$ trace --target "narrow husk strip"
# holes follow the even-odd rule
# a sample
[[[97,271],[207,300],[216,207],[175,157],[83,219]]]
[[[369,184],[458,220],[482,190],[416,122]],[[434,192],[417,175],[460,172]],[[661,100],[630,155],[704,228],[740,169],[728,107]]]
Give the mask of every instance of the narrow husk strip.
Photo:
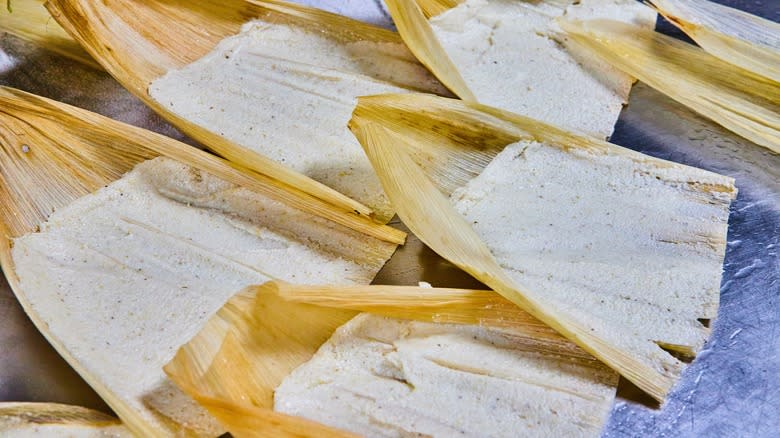
[[[780,88],[776,82],[725,62],[696,47],[656,32],[609,20],[598,20],[579,22],[561,20],[560,25],[577,43],[587,48],[625,72],[735,133],[780,154]]]
[[[437,1],[428,2],[426,7],[422,8],[413,0],[387,0],[386,4],[402,37],[409,48],[423,65],[436,74],[437,78],[454,93],[463,100],[470,101],[476,101],[475,97],[466,84],[460,73],[439,42],[427,20],[426,15],[435,15],[457,5],[457,3],[448,1],[441,2]]]
[[[123,427],[121,422],[116,418],[94,410],[78,406],[55,403],[29,402],[1,402],[0,407],[0,434],[12,434],[16,436],[23,436],[39,434],[52,434],[56,436],[102,437],[107,436],[118,437],[128,437],[132,436],[129,430]]]
[[[740,10],[706,0],[647,0],[647,2],[668,20],[683,31],[701,46],[707,52],[723,60],[780,83],[780,24]]]

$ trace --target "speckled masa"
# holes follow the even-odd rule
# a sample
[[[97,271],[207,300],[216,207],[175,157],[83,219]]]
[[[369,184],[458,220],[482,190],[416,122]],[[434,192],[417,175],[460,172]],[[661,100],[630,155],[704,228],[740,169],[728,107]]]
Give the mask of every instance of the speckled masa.
[[[623,385],[604,433],[604,437],[665,436],[675,437],[726,436],[771,437],[780,431],[780,229],[780,157],[739,138],[705,120],[640,83],[633,89],[629,105],[623,112],[611,140],[647,154],[711,170],[736,178],[739,196],[732,206],[720,312],[709,344],[689,368],[661,410],[646,406],[633,388]],[[182,139],[181,135],[126,92],[107,75],[38,49],[10,36],[0,34],[0,83],[77,105],[121,120]],[[0,288],[0,400],[25,400],[71,402],[104,410],[108,409],[47,345],[22,312],[4,281]],[[414,238],[394,256],[375,281],[387,284],[414,284],[420,279],[438,286],[476,287],[475,281],[441,259]],[[379,24],[391,24],[377,1],[307,0],[307,4],[318,5]],[[780,3],[775,0],[720,0],[728,4],[780,22]],[[658,29],[679,37],[680,32],[663,22]]]

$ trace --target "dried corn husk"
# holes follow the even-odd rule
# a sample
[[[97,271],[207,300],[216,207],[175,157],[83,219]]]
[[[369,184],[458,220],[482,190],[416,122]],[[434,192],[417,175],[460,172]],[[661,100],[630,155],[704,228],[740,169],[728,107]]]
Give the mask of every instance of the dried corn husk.
[[[693,276],[706,279],[702,295],[679,282],[668,285],[680,296],[697,297],[689,304],[683,300],[678,309],[665,298],[643,290],[648,284],[640,282],[624,292],[641,307],[630,312],[615,310],[609,321],[596,317],[614,298],[598,300],[576,309],[563,310],[556,292],[561,283],[541,282],[532,290],[517,281],[531,281],[516,272],[540,267],[512,265],[512,278],[502,266],[512,262],[512,253],[501,247],[501,266],[485,240],[489,231],[474,232],[478,222],[468,223],[445,196],[480,172],[488,158],[497,153],[502,143],[540,144],[559,160],[537,163],[539,173],[546,166],[578,166],[592,159],[592,173],[622,165],[635,167],[641,181],[663,181],[671,187],[668,194],[660,196],[659,210],[685,202],[695,205],[718,205],[719,215],[727,214],[727,207],[736,191],[730,178],[646,156],[596,139],[581,137],[531,119],[481,105],[422,95],[362,97],[351,122],[353,131],[364,146],[401,218],[407,226],[431,248],[607,364],[658,400],[662,400],[681,373],[683,364],[661,350],[658,345],[694,355],[706,340],[707,330],[697,322],[697,318],[714,318],[717,311],[719,278],[725,249],[726,221],[701,213],[692,213],[691,221],[712,222],[710,231],[684,230],[671,219],[665,234],[674,235],[673,242],[702,241],[715,264],[702,261],[708,273]],[[533,212],[516,200],[505,199],[503,203],[517,212],[505,216],[521,230],[528,226],[528,236],[555,236],[556,228],[540,227],[569,216],[573,210],[564,201],[549,201],[544,206],[563,209],[536,224]],[[685,333],[691,338],[683,342],[660,339],[653,333],[640,333],[623,316],[641,314],[644,320],[681,326],[661,337]],[[620,225],[605,218],[592,220],[613,228],[612,237],[622,234],[641,248],[662,237],[638,237],[643,232],[621,231]],[[626,203],[620,210],[632,214],[653,197],[636,206],[628,193],[610,203]],[[617,189],[610,176],[606,179],[593,189],[607,193]],[[650,274],[632,273],[630,265],[615,274],[628,280]],[[679,323],[670,322],[655,306],[679,313]],[[583,192],[584,181],[568,187],[566,193]],[[543,185],[513,190],[518,193],[541,191]],[[648,262],[658,257],[648,248],[644,257]],[[521,182],[502,182],[500,187],[513,187]],[[545,252],[540,252],[538,260],[544,265]],[[440,172],[444,167],[463,171]],[[550,184],[555,187],[557,176],[551,176]],[[599,164],[600,156],[612,164]],[[677,194],[676,187],[691,189]],[[509,235],[498,242],[513,240]],[[570,248],[575,254],[584,249]],[[522,162],[523,150],[516,157]],[[631,262],[618,260],[617,265]],[[470,145],[474,153],[466,153]]]
[[[0,32],[7,32],[21,38],[35,43],[55,52],[96,68],[101,68],[81,47],[78,43],[71,38],[52,18],[44,6],[45,0],[14,0],[12,8],[0,8]]]
[[[652,30],[656,15],[652,10],[632,0],[543,0],[534,2],[465,0],[388,0],[387,5],[401,36],[420,61],[459,97],[465,101],[478,102],[538,119],[548,123],[602,138],[610,136],[623,105],[627,103],[633,79],[607,63],[593,58],[566,38],[556,23],[556,17],[609,18],[630,22]]]
[[[51,344],[104,399],[134,433],[146,436],[170,433],[184,427],[186,421],[176,417],[183,399],[166,399],[171,393],[164,386],[142,401],[115,393],[118,383],[149,389],[148,364],[142,354],[116,353],[126,343],[114,341],[117,336],[131,336],[123,329],[144,331],[145,325],[164,324],[177,336],[188,336],[181,324],[195,324],[221,305],[218,287],[203,295],[168,294],[164,279],[149,274],[148,288],[132,282],[110,283],[116,266],[129,268],[124,273],[147,268],[146,262],[193,266],[199,259],[207,262],[198,272],[202,278],[177,278],[192,292],[210,283],[218,262],[232,267],[245,285],[275,277],[291,281],[313,275],[321,281],[324,275],[355,283],[368,283],[394,250],[395,244],[368,237],[371,233],[402,241],[403,233],[334,207],[283,184],[176,141],[72,107],[4,87],[0,91],[0,179],[0,235],[3,240],[0,250],[0,263],[21,305]],[[247,250],[226,248],[221,254],[203,244],[216,229],[189,232],[184,216],[174,215],[176,231],[181,230],[180,238],[146,220],[166,217],[151,203],[140,213],[143,218],[128,215],[134,181],[152,184],[149,199],[167,199],[193,214],[226,211],[222,224],[249,238]],[[89,235],[119,227],[117,233],[65,250],[55,248],[66,234],[55,234],[70,222]],[[109,255],[109,263],[84,270],[69,263],[86,251]],[[113,365],[118,372],[143,373],[140,379],[111,380],[94,370]],[[258,266],[258,257],[277,247],[286,242],[289,254],[311,257],[292,260],[282,252],[267,256],[268,265]],[[214,420],[207,416],[187,424],[182,433],[201,434]],[[192,166],[188,167],[170,160],[144,163],[119,181],[115,181],[137,164],[161,154]],[[135,346],[174,341],[169,354],[183,342],[155,332],[151,341]],[[162,254],[184,244],[194,246],[179,259],[167,258]],[[191,304],[204,314],[176,314],[177,308]],[[80,285],[64,280],[70,271],[80,272]],[[143,294],[162,286],[163,292],[150,301]],[[90,203],[107,197],[112,203],[95,206]],[[165,379],[159,364],[152,374]],[[116,360],[136,364],[125,370]],[[171,237],[162,245],[153,236]],[[54,212],[55,221],[39,228]],[[158,312],[174,312],[155,321]],[[285,226],[295,228],[292,233],[281,234]],[[98,217],[107,217],[102,223],[89,222]],[[137,240],[129,241],[120,243],[125,235]],[[97,321],[102,321],[100,330],[93,330]],[[144,257],[127,253],[136,250]],[[318,262],[309,266],[312,257]]]
[[[140,3],[134,1],[94,2],[83,0],[57,0],[48,2],[48,8],[61,25],[116,79],[158,113],[187,134],[229,160],[287,182],[313,195],[362,214],[374,212],[377,219],[386,223],[393,215],[359,147],[345,128],[355,97],[347,90],[354,88],[353,79],[373,91],[367,94],[408,89],[430,92],[447,91],[417,63],[394,32],[323,11],[276,0],[258,1],[198,2],[157,0]],[[344,49],[353,43],[392,45],[403,54],[378,59],[383,69],[357,75],[354,68],[323,68],[300,59],[302,50],[283,50],[269,58],[246,54],[247,50],[235,51],[236,58],[243,56],[262,65],[273,65],[271,73],[251,66],[241,71],[242,80],[219,85],[232,69],[216,68],[216,74],[206,74],[205,84],[169,76],[187,71],[191,63],[228,62],[231,54],[218,52],[227,44],[243,44],[243,40],[220,41],[239,34],[243,24],[259,18],[267,27],[301,29],[328,41],[334,51]],[[388,67],[382,63],[397,62],[411,66],[427,79],[416,82],[412,75],[401,75],[394,81],[380,77]],[[350,201],[331,188],[327,190],[296,174],[295,178],[279,162],[327,184],[361,202]],[[263,110],[274,106],[296,108],[294,117],[265,116]],[[227,99],[234,95],[243,99],[240,104],[215,102],[216,97],[199,94],[210,92]],[[274,82],[277,86],[251,95],[253,79],[262,85]],[[337,106],[341,111],[328,111],[312,116],[306,112],[326,105]],[[186,89],[164,95],[158,81]],[[322,101],[299,104],[298,94]],[[334,128],[327,117],[343,117]],[[341,84],[342,90],[322,89]],[[296,75],[279,73],[294,68]],[[259,111],[243,110],[256,105]],[[222,110],[238,112],[223,115]],[[371,58],[372,52],[360,56]],[[330,128],[326,135],[318,132]]]
[[[671,22],[685,32],[707,52],[723,60],[780,83],[780,24],[745,12],[706,0],[648,0],[649,4]]]
[[[613,21],[599,20],[584,22],[561,21],[561,26],[580,44],[661,92],[735,133],[780,154],[780,86],[775,82],[720,60],[696,47],[664,35]]]
[[[77,406],[52,403],[4,402],[0,404],[0,433],[5,437],[13,437],[17,438],[38,436],[57,437],[71,437],[75,436],[87,438],[92,437],[132,437],[130,431],[125,428],[118,419],[97,411]]]
[[[338,327],[350,320],[361,310],[390,317],[429,322],[472,324],[502,328],[515,339],[514,344],[542,356],[565,357],[564,361],[592,368],[595,363],[591,357],[543,324],[493,292],[484,291],[394,286],[307,286],[275,282],[269,282],[259,286],[245,289],[232,297],[193,339],[179,349],[175,357],[165,368],[169,377],[191,396],[203,404],[233,434],[240,434],[247,424],[260,424],[269,415],[282,415],[270,411],[274,406],[274,391],[293,370],[310,359]],[[593,403],[597,410],[605,412],[612,396],[604,398],[604,386],[585,387],[581,403]],[[556,416],[539,420],[554,423],[561,420]],[[614,387],[616,381],[611,373],[606,373],[607,379]],[[594,434],[601,426],[601,417],[593,427]]]

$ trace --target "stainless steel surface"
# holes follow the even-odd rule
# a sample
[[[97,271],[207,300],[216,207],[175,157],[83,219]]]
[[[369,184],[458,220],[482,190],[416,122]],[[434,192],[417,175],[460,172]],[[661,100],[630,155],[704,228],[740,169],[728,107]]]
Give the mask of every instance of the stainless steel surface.
[[[630,105],[624,110],[612,140],[619,144],[656,156],[734,176],[740,191],[731,211],[727,252],[721,294],[721,308],[708,346],[688,368],[663,408],[654,407],[630,385],[623,383],[604,434],[608,437],[641,436],[780,436],[780,229],[780,156],[746,142],[700,117],[640,83],[632,91]],[[131,96],[106,74],[79,65],[7,35],[0,35],[0,83],[72,104],[183,140],[182,136]],[[0,285],[0,400],[61,401],[105,410],[109,409],[45,342],[25,316],[3,279]],[[377,278],[377,283],[414,284],[422,279],[438,286],[476,287],[480,284],[433,253],[413,238],[396,254]],[[391,24],[379,1],[310,0],[304,2],[382,25]],[[774,20],[780,20],[780,0],[723,2]],[[679,36],[674,28],[660,23],[659,29]]]

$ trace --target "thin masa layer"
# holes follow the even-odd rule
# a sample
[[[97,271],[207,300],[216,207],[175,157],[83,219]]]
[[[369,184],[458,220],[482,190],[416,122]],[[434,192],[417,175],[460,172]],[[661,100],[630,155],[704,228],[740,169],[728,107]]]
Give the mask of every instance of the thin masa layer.
[[[633,79],[607,63],[597,59],[577,47],[563,35],[555,21],[559,17],[578,19],[610,18],[633,23],[652,29],[655,22],[655,12],[633,0],[584,0],[580,2],[547,0],[538,2],[502,0],[467,0],[456,7],[430,19],[430,24],[438,40],[477,100],[481,103],[524,115],[571,130],[583,132],[603,139],[610,136],[623,105],[627,103]]]
[[[626,155],[610,155],[584,150],[566,150],[541,143],[523,141],[508,146],[475,178],[451,195],[454,206],[468,221],[509,276],[519,285],[619,348],[639,355],[644,363],[672,381],[678,378],[685,365],[660,347],[695,356],[705,343],[710,331],[697,320],[716,318],[719,300],[719,288],[726,243],[729,206],[737,192],[729,178],[696,169],[677,166],[665,168],[651,162],[644,163]],[[708,186],[731,188],[727,191],[707,190]]]
[[[208,55],[181,69],[171,71],[151,84],[149,92],[152,97],[178,115],[245,147],[261,153],[325,184],[373,208],[380,219],[390,220],[392,210],[373,171],[360,146],[346,127],[358,95],[422,91],[446,94],[446,90],[420,65],[402,43],[338,40],[327,33],[292,25],[256,20],[246,24],[240,34],[224,40]]]
[[[362,314],[340,328],[310,361],[296,369],[279,387],[275,394],[275,409],[369,436],[518,436],[595,436],[601,429],[611,406],[617,383],[617,375],[580,350],[580,355],[571,355],[531,337],[521,331],[487,329],[475,326],[412,322]]]
[[[47,323],[50,331],[89,374],[140,413],[160,433],[175,434],[182,427],[194,434],[221,433],[221,427],[165,377],[162,368],[236,290],[274,278],[291,282],[368,284],[396,247],[268,199],[171,160],[158,158],[141,164],[118,181],[53,213],[40,232],[24,236],[14,241],[13,256],[20,287],[33,310]]]

